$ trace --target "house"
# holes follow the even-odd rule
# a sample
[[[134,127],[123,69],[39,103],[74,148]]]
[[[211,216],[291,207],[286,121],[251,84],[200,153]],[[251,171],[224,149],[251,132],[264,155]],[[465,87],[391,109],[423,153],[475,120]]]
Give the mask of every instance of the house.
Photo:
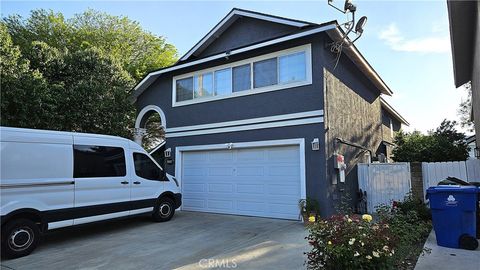
[[[472,117],[475,127],[475,134],[480,134],[480,99],[480,7],[480,1],[463,1],[447,0],[450,30],[451,44],[453,61],[454,81],[456,87],[462,86],[470,82],[472,94]],[[476,140],[475,156],[480,158],[480,142]]]
[[[136,121],[136,140],[141,141],[145,119],[152,113],[159,114],[166,133],[165,147],[172,156],[166,166],[167,172],[175,175],[182,187],[184,210],[291,219],[299,219],[298,201],[306,196],[319,200],[322,216],[333,214],[343,198],[355,198],[357,189],[356,163],[369,161],[381,152],[385,142],[392,143],[391,129],[399,130],[401,123],[408,123],[380,97],[393,93],[354,45],[343,47],[341,56],[331,50],[342,41],[344,34],[336,21],[318,24],[238,9],[234,9],[174,65],[148,74],[134,89],[134,99],[139,112]],[[342,156],[346,166],[342,166]]]
[[[475,152],[476,143],[476,139],[475,135],[472,135],[466,138],[466,142],[469,148],[468,157],[468,159],[474,159],[479,157],[476,157]]]

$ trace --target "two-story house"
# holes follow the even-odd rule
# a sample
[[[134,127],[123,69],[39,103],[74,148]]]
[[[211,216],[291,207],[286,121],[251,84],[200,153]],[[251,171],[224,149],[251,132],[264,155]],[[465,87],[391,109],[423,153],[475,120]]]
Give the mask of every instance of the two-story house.
[[[134,89],[135,102],[139,112],[136,123],[137,133],[136,140],[141,141],[141,130],[147,117],[152,113],[159,114],[166,133],[166,148],[171,150],[172,162],[166,165],[167,172],[176,176],[182,188],[184,210],[292,219],[299,219],[298,200],[308,197],[318,199],[323,216],[327,216],[335,212],[336,207],[345,194],[354,199],[357,190],[356,163],[370,161],[379,153],[389,154],[381,148],[392,139],[384,140],[384,133],[391,136],[386,130],[399,128],[404,119],[379,96],[393,93],[354,45],[344,46],[340,55],[334,49],[343,41],[344,33],[336,21],[318,24],[238,9],[234,9],[174,65],[148,74]],[[346,168],[334,169],[338,155],[344,155]]]

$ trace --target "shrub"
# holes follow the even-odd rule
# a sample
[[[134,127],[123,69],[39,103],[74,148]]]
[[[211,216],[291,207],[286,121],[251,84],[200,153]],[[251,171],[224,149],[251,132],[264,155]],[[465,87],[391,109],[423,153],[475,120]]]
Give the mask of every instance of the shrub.
[[[307,253],[307,262],[306,264],[308,269],[391,269],[393,266],[393,256],[395,253],[395,248],[396,239],[392,233],[389,225],[383,222],[375,223],[362,219],[357,216],[334,216],[328,219],[319,221],[309,227],[310,234],[306,238],[312,247],[311,251]]]
[[[423,244],[431,229],[431,224],[429,220],[430,214],[429,210],[424,208],[423,202],[417,203],[410,196],[405,199],[405,201],[391,206],[384,205],[377,208],[377,212],[379,221],[390,225],[391,233],[397,236],[397,249],[394,257],[396,268],[401,268],[405,267],[409,260],[416,259],[417,256],[424,251]]]
[[[422,221],[430,221],[431,219],[431,214],[430,210],[427,206],[421,199],[416,198],[411,194],[413,193],[409,193],[402,202],[394,202],[392,206],[393,208],[397,208],[401,213],[406,214],[410,212],[410,211],[414,211],[417,215]]]

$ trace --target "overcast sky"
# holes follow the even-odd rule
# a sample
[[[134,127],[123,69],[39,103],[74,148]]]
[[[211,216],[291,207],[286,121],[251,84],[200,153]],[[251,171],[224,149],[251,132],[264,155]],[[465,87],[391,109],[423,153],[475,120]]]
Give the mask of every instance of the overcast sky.
[[[354,1],[357,6],[357,17],[368,15],[368,20],[363,37],[355,43],[358,48],[393,91],[394,95],[387,99],[411,124],[409,130],[416,129],[422,131],[433,129],[445,118],[458,120],[457,110],[458,105],[466,96],[465,90],[454,87],[446,1]],[[28,16],[31,10],[39,8],[48,9],[63,13],[67,18],[88,8],[92,8],[116,15],[124,15],[139,22],[146,29],[157,35],[165,36],[168,41],[176,46],[180,55],[184,54],[234,7],[319,23],[334,20],[345,22],[347,16],[327,6],[327,0],[317,1],[210,1],[95,1],[1,1],[2,16],[13,14]],[[335,0],[338,6],[343,6],[343,1]]]

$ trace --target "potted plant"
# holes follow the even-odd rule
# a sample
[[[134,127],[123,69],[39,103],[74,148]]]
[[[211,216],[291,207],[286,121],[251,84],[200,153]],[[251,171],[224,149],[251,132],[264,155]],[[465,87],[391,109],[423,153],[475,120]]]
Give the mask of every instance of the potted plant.
[[[319,208],[319,204],[317,200],[308,197],[305,199],[301,199],[299,202],[300,213],[302,217],[305,224],[312,223],[314,223],[318,218],[320,213]]]

